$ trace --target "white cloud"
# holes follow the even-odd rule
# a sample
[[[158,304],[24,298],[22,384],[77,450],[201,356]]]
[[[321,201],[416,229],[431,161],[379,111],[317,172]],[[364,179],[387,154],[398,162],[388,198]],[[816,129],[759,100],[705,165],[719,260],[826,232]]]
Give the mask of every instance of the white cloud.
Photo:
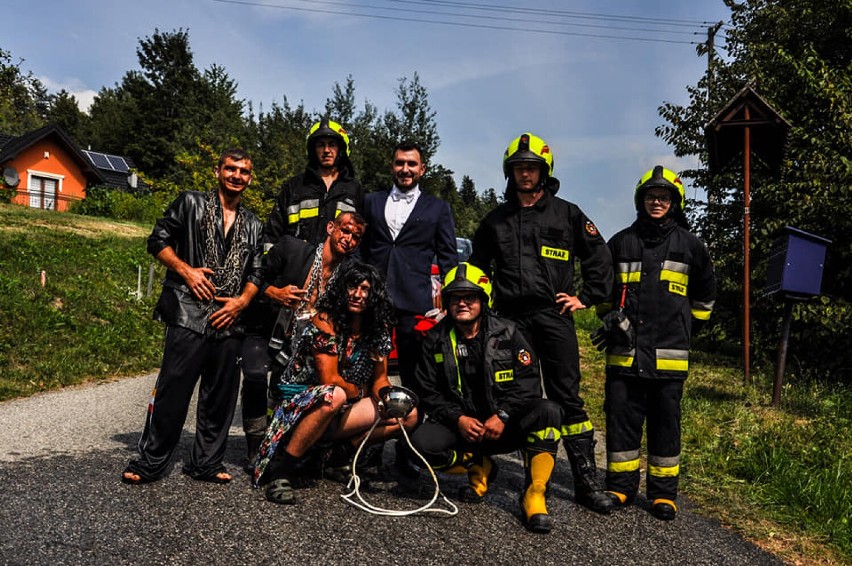
[[[77,101],[78,108],[83,112],[88,112],[98,92],[87,87],[78,79],[56,80],[43,76],[38,78],[51,94],[55,94],[64,89],[67,92],[74,96]]]

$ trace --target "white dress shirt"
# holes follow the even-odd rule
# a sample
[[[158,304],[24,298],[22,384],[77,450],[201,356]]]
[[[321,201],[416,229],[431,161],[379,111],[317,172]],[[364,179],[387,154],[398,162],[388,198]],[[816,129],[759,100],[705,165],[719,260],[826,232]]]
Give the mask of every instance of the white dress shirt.
[[[411,213],[420,194],[419,185],[407,192],[402,192],[394,185],[391,191],[385,205],[385,217],[392,239],[396,239]]]

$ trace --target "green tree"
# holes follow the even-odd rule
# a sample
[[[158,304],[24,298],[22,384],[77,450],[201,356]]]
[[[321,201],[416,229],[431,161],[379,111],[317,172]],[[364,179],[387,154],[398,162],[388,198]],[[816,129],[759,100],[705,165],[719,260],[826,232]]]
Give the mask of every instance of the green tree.
[[[314,119],[302,104],[292,109],[285,96],[282,103],[274,102],[269,112],[260,111],[256,121],[256,141],[252,149],[254,164],[254,174],[253,185],[262,191],[266,198],[274,199],[284,181],[303,170],[306,164],[306,134]]]
[[[397,113],[388,112],[385,116],[384,123],[387,128],[391,138],[397,141],[410,140],[419,144],[423,151],[424,163],[429,163],[439,147],[440,141],[435,120],[436,114],[430,107],[427,89],[421,84],[419,76],[415,71],[413,79],[403,78],[399,79],[399,84],[397,88]]]
[[[75,96],[62,89],[58,93],[50,95],[49,99],[50,101],[46,117],[46,121],[61,127],[80,145],[85,138],[88,116],[79,109],[77,100]]]
[[[14,63],[11,53],[0,49],[0,133],[15,135],[20,135],[43,126],[49,102],[47,91],[41,82],[30,72],[24,72],[21,68],[22,60]]]
[[[461,189],[459,191],[459,196],[463,204],[468,207],[476,207],[479,203],[479,198],[473,180],[468,175],[464,175],[462,179]]]
[[[243,119],[244,103],[236,98],[236,85],[221,66],[214,65],[202,72],[195,66],[187,31],[162,32],[155,28],[154,34],[141,40],[137,49],[140,70],[129,71],[115,88],[101,90],[91,109],[92,123],[91,130],[92,144],[104,150],[131,156],[139,167],[154,178],[170,177],[178,183],[185,179],[185,170],[177,165],[176,156],[182,151],[209,145],[216,147],[239,145],[248,134]]]
[[[690,102],[687,106],[664,103],[659,112],[667,122],[656,133],[670,143],[678,156],[698,155],[703,167],[682,173],[696,186],[707,189],[708,201],[694,203],[693,221],[713,253],[720,284],[713,334],[723,345],[735,343],[740,335],[742,256],[743,173],[741,163],[734,163],[719,173],[709,171],[701,126],[746,84],[750,84],[793,125],[779,179],[756,162],[752,166],[752,256],[754,265],[752,306],[754,354],[758,360],[771,360],[775,351],[781,300],[762,297],[765,266],[781,227],[789,225],[833,239],[824,282],[825,297],[796,308],[792,352],[800,366],[850,379],[852,359],[848,345],[852,340],[852,237],[852,190],[852,33],[852,0],[725,0],[731,11],[731,25],[726,34],[728,57],[716,63],[711,82],[705,77],[689,88]]]

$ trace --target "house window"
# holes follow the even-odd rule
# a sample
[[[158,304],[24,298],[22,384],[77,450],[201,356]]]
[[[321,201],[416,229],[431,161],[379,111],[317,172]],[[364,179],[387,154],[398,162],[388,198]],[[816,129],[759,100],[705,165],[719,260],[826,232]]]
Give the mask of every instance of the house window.
[[[53,178],[34,174],[29,175],[29,206],[32,208],[38,208],[48,210],[56,210],[57,191],[61,178]]]

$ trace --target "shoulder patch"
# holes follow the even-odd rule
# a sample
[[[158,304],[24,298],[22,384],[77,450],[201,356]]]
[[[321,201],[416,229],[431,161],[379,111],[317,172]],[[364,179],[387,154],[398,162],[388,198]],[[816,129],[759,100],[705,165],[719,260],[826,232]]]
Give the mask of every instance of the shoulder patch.
[[[523,366],[529,366],[532,362],[532,358],[530,353],[524,349],[518,351],[517,359],[519,363]]]
[[[592,236],[597,236],[598,234],[598,230],[592,221],[588,220],[587,220],[584,227],[586,231],[586,232]]]

